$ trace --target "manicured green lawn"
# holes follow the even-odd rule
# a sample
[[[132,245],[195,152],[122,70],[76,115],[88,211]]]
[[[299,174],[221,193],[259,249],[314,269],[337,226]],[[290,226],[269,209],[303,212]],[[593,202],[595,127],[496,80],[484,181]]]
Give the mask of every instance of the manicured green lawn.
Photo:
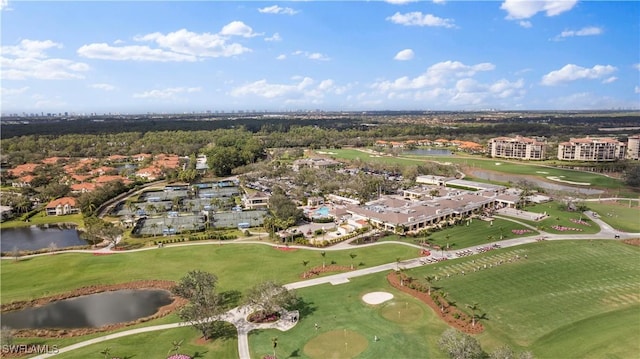
[[[282,251],[266,245],[248,244],[235,244],[225,245],[210,244],[202,245],[156,249],[139,252],[96,256],[89,254],[57,254],[17,261],[9,260],[1,260],[1,283],[2,303],[18,300],[26,300],[68,291],[79,287],[97,284],[108,284],[147,279],[178,280],[190,270],[199,269],[211,272],[218,276],[220,289],[224,291],[235,290],[243,292],[252,285],[265,280],[273,280],[284,283],[299,281],[303,272],[314,266],[322,266],[322,257],[319,251],[306,250]],[[405,259],[418,257],[415,248],[399,245],[389,244],[387,245],[361,248],[345,251],[327,251],[326,258],[327,263],[334,261],[339,265],[351,265],[350,253],[356,254],[357,263],[363,262],[366,267],[386,263],[397,257]],[[309,261],[308,266],[303,266],[303,261]],[[56,270],[43,270],[43,268],[56,268]]]
[[[318,342],[325,346],[324,353],[337,352],[345,353],[345,340],[338,335],[337,339],[329,341],[324,337],[347,331],[347,342],[354,332],[367,339],[368,345],[356,358],[442,358],[446,357],[437,349],[437,338],[448,327],[429,308],[414,298],[396,290],[388,284],[385,277],[386,272],[373,275],[354,279],[349,283],[337,285],[323,285],[301,289],[297,291],[306,304],[300,315],[300,322],[292,329],[286,332],[267,330],[250,333],[249,340],[252,358],[262,358],[263,355],[271,353],[271,338],[278,337],[277,358],[315,358],[320,359],[328,357],[316,355]],[[382,291],[391,292],[394,296],[393,300],[377,305],[369,305],[363,302],[361,298],[364,294],[374,291]],[[334,358],[352,357],[344,354]],[[380,341],[374,342],[374,336],[378,337]],[[317,331],[314,327],[315,323],[320,327]]]
[[[612,227],[622,231],[635,233],[640,232],[640,209],[638,206],[638,202],[632,202],[631,207],[629,207],[629,202],[612,204],[612,203],[585,202],[583,203],[593,211],[599,214],[600,218]]]
[[[4,222],[0,224],[0,228],[5,229],[5,228],[26,227],[34,225],[44,224],[63,223],[73,223],[83,228],[84,224],[81,214],[77,214],[58,216],[48,216],[43,213],[45,212],[39,212],[29,219],[29,222],[21,221],[16,219]]]
[[[415,165],[425,161],[433,161],[456,164],[472,168],[494,171],[511,174],[526,175],[530,175],[546,179],[549,176],[554,176],[564,180],[576,182],[589,183],[591,187],[598,187],[616,189],[624,187],[623,183],[619,180],[595,173],[578,171],[556,168],[534,163],[524,163],[499,159],[484,158],[476,156],[464,155],[442,156],[431,156],[401,155],[397,157],[385,156],[379,156],[367,153],[354,149],[331,149],[332,156],[336,158],[350,160],[359,159],[365,162],[382,163],[403,165]]]
[[[186,327],[140,334],[120,338],[89,346],[61,354],[55,358],[105,358],[100,353],[106,349],[110,349],[110,357],[132,358],[166,358],[169,354],[173,354],[173,341],[182,342],[178,353],[189,355],[194,358],[238,358],[237,336],[235,328],[230,325],[228,331],[232,338],[214,340],[203,345],[197,341],[200,336],[198,331],[190,327]]]
[[[550,202],[542,204],[530,205],[523,210],[531,212],[542,214],[546,213],[549,217],[543,220],[537,222],[533,221],[523,220],[516,218],[517,220],[531,225],[550,233],[559,234],[594,234],[599,232],[600,228],[598,224],[590,220],[589,218],[578,211],[569,211],[559,202]],[[580,229],[582,231],[564,231],[553,229],[552,226],[559,226]],[[589,225],[571,222],[571,219],[588,223]]]
[[[531,350],[540,358],[584,357],[580,353],[599,358],[609,355],[610,345],[599,346],[591,345],[578,348],[572,345],[580,342],[589,343],[604,343],[615,338],[625,338],[615,350],[617,357],[627,357],[638,350],[640,327],[640,248],[613,241],[561,241],[557,242],[541,242],[519,247],[491,251],[482,255],[448,261],[435,265],[406,271],[410,275],[421,280],[426,275],[436,275],[442,279],[433,284],[447,292],[458,307],[464,308],[466,304],[478,303],[487,319],[482,321],[487,330],[478,337],[486,350],[490,350],[502,344],[508,344],[520,350]],[[474,272],[473,268],[484,267],[485,263],[493,267]],[[603,333],[603,328],[612,327],[613,333]],[[494,266],[501,259],[505,264]],[[516,255],[521,257],[514,261]]]
[[[448,243],[450,248],[454,250],[475,246],[485,245],[491,242],[499,241],[502,234],[502,239],[508,239],[538,235],[539,232],[514,222],[498,218],[493,221],[493,225],[489,222],[478,219],[474,219],[470,221],[468,227],[465,221],[455,226],[447,227],[426,237],[429,243],[435,244],[445,249]],[[420,237],[399,236],[394,234],[383,238],[382,241],[399,241],[417,244],[426,238]],[[523,230],[524,228],[532,232],[520,234],[513,233],[512,230]]]
[[[441,278],[432,284],[447,293],[460,309],[467,304],[478,303],[486,330],[477,337],[485,350],[490,351],[506,343],[518,351],[530,350],[539,358],[590,357],[630,358],[638,352],[640,340],[640,248],[613,241],[550,241],[490,251],[484,254],[411,269],[405,272],[420,281],[427,273]],[[252,358],[259,358],[272,352],[272,337],[278,337],[278,358],[315,358],[314,343],[337,346],[321,353],[328,353],[341,349],[344,343],[326,339],[346,330],[346,337],[358,342],[359,358],[445,358],[437,347],[437,340],[447,327],[426,305],[388,285],[385,272],[353,279],[345,284],[308,287],[297,291],[303,300],[299,322],[291,331],[264,330],[252,332],[249,337]],[[32,288],[46,286],[57,277],[57,286],[77,287],[79,283],[133,280],[155,272],[154,278],[177,279],[187,270],[197,267],[218,274],[222,290],[241,290],[273,273],[283,282],[297,281],[302,268],[301,260],[311,260],[310,265],[320,265],[323,259],[318,252],[302,251],[284,252],[256,245],[213,246],[175,248],[109,256],[56,255],[26,260],[22,263],[2,262],[2,302],[7,293],[13,297],[24,297],[41,291]],[[100,357],[99,352],[110,346],[113,355],[162,358],[171,348],[172,341],[185,339],[181,352],[188,354],[201,353],[201,358],[218,358],[237,357],[237,341],[233,339],[218,341],[203,346],[193,342],[199,335],[193,328],[183,328],[117,339],[66,354],[63,358]],[[415,256],[415,249],[390,244],[339,252],[327,252],[327,259],[346,264],[350,262],[349,253],[356,253],[368,265],[394,261],[398,254],[407,251],[410,257]],[[375,306],[365,304],[360,298],[371,291],[388,291],[395,295],[391,301]],[[494,263],[504,260],[503,265],[474,272],[474,268]],[[29,279],[35,279],[23,290],[17,289]],[[64,271],[43,271],[42,268],[64,268]],[[171,316],[159,320],[165,322],[176,318]],[[360,340],[360,336],[368,341],[366,348]],[[82,278],[68,285],[74,276]],[[51,286],[50,292],[64,291]],[[46,343],[57,344],[55,338]]]

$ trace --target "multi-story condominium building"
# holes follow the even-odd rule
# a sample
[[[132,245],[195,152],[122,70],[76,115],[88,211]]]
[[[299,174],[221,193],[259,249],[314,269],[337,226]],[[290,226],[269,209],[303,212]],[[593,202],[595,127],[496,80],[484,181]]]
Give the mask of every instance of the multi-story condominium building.
[[[514,137],[499,137],[491,139],[489,143],[491,157],[510,158],[526,160],[541,160],[545,159],[545,142],[536,139],[519,136]]]
[[[633,135],[628,138],[627,149],[627,159],[635,160],[639,160],[640,158],[640,134],[636,135]]]
[[[588,161],[599,162],[616,161],[625,157],[626,145],[618,140],[611,138],[595,138],[587,137],[585,138],[572,138],[567,142],[561,142],[558,146],[558,153],[557,157],[559,160],[576,161]]]

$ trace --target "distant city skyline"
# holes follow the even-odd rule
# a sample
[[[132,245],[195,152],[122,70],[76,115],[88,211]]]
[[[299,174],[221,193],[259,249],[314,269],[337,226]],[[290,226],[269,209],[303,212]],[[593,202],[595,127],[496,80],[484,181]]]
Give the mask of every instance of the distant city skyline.
[[[338,111],[407,110],[457,111],[464,110],[579,110],[640,109],[640,1],[615,2],[564,0],[530,1],[422,1],[400,0],[378,1],[307,1],[275,2],[255,1],[141,2],[117,1],[0,1],[1,31],[1,113],[156,113],[313,110]]]

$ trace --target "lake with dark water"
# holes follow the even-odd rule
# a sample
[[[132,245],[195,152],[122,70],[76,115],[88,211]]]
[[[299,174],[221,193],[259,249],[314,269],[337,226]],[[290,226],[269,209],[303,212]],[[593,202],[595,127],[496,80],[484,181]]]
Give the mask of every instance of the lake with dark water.
[[[36,250],[49,248],[53,242],[57,248],[62,248],[76,246],[89,245],[86,241],[80,238],[77,229],[72,226],[59,226],[55,225],[39,226],[35,226],[3,229],[0,232],[0,252],[11,252],[16,248],[19,250]]]
[[[125,290],[110,291],[57,301],[38,307],[32,307],[13,312],[3,313],[0,318],[2,325],[14,329],[45,329],[62,328],[66,329],[83,328],[97,328],[107,325],[128,322],[153,315],[160,308],[173,302],[169,291],[156,289],[146,289],[136,290],[129,289]]]

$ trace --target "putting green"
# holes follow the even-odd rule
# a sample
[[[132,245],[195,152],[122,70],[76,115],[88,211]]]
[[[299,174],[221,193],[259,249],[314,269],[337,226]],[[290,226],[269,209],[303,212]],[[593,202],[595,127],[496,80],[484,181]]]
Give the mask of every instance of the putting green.
[[[417,320],[421,319],[424,314],[424,310],[420,306],[416,304],[411,302],[401,301],[393,301],[387,303],[381,308],[379,312],[382,317],[393,322],[400,323],[408,323]]]
[[[357,356],[365,350],[368,346],[368,342],[366,338],[359,333],[349,330],[336,330],[323,333],[310,340],[304,347],[304,353],[312,358],[332,359],[353,358]]]

